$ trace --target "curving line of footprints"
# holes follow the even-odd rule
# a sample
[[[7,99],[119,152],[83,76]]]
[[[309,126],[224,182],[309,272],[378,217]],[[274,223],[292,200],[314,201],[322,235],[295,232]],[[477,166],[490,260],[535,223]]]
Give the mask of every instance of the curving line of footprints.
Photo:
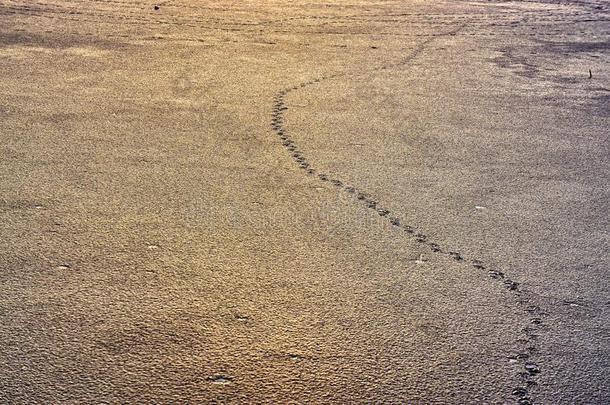
[[[524,296],[519,284],[502,271],[489,267],[481,260],[468,258],[460,252],[443,247],[431,240],[425,233],[403,222],[389,210],[367,193],[353,185],[344,182],[314,168],[284,127],[284,114],[287,109],[286,98],[288,94],[308,86],[338,77],[347,77],[365,73],[372,73],[385,69],[408,64],[426,49],[427,45],[436,38],[430,38],[422,43],[404,59],[396,63],[385,65],[358,73],[337,73],[319,77],[292,87],[280,90],[275,96],[271,122],[272,128],[285,148],[299,167],[308,175],[317,177],[320,181],[329,183],[342,192],[350,194],[354,200],[372,210],[385,219],[393,226],[403,231],[408,236],[427,247],[434,253],[448,256],[458,263],[467,263],[477,270],[484,272],[493,280],[514,294],[516,300],[526,313],[530,323],[521,330],[523,336],[519,341],[523,348],[521,352],[509,357],[510,362],[521,364],[522,368],[519,373],[521,383],[513,389],[512,393],[520,405],[528,405],[533,404],[529,394],[532,388],[537,385],[536,376],[542,371],[532,358],[538,350],[537,343],[538,332],[542,326],[544,314],[539,307],[532,304],[528,298]],[[461,28],[441,35],[455,35]]]

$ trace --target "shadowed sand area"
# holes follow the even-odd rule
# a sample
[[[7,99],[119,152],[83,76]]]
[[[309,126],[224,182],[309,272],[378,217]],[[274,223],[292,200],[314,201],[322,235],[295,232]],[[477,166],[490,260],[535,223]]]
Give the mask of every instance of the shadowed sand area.
[[[0,403],[227,403],[602,404],[610,402],[610,298],[608,239],[610,91],[610,7],[605,1],[334,1],[311,3],[283,1],[122,1],[8,0],[0,6]]]

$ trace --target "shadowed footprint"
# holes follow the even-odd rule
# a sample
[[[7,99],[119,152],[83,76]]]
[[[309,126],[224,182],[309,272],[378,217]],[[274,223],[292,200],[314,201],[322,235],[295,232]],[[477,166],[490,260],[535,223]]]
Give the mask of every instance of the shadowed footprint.
[[[207,378],[207,382],[208,381],[213,384],[223,385],[230,384],[233,380],[231,377],[223,375],[215,375]]]

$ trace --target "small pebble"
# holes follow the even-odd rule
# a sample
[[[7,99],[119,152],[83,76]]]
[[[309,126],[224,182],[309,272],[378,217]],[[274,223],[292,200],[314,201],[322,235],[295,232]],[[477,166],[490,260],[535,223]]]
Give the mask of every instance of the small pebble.
[[[422,264],[426,262],[427,260],[424,259],[423,254],[420,254],[418,259],[417,259],[414,261],[418,264]]]

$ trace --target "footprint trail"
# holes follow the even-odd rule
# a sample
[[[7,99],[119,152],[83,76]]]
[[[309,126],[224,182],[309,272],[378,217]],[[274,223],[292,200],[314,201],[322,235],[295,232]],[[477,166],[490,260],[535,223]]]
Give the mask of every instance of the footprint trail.
[[[519,283],[500,270],[489,266],[483,260],[468,257],[457,250],[442,246],[434,241],[423,231],[402,221],[398,216],[364,190],[316,169],[300,149],[284,125],[285,113],[288,109],[286,99],[289,94],[303,88],[341,77],[347,77],[365,74],[371,74],[383,70],[407,65],[427,49],[427,46],[437,38],[443,36],[455,35],[464,27],[460,27],[452,31],[429,38],[421,43],[407,56],[400,61],[370,69],[363,69],[354,73],[336,73],[315,78],[281,90],[276,94],[272,111],[271,126],[285,149],[301,170],[307,175],[316,177],[319,181],[330,184],[340,192],[348,194],[358,203],[373,211],[388,222],[392,226],[401,230],[408,237],[429,248],[433,253],[447,256],[458,263],[467,264],[488,277],[499,286],[511,292],[528,319],[528,324],[521,329],[519,343],[522,348],[519,353],[508,355],[509,362],[522,364],[518,375],[520,383],[512,392],[519,405],[528,405],[533,403],[530,395],[531,391],[537,384],[536,380],[541,370],[534,358],[539,350],[537,340],[538,334],[543,325],[544,312],[529,299],[522,289]]]

